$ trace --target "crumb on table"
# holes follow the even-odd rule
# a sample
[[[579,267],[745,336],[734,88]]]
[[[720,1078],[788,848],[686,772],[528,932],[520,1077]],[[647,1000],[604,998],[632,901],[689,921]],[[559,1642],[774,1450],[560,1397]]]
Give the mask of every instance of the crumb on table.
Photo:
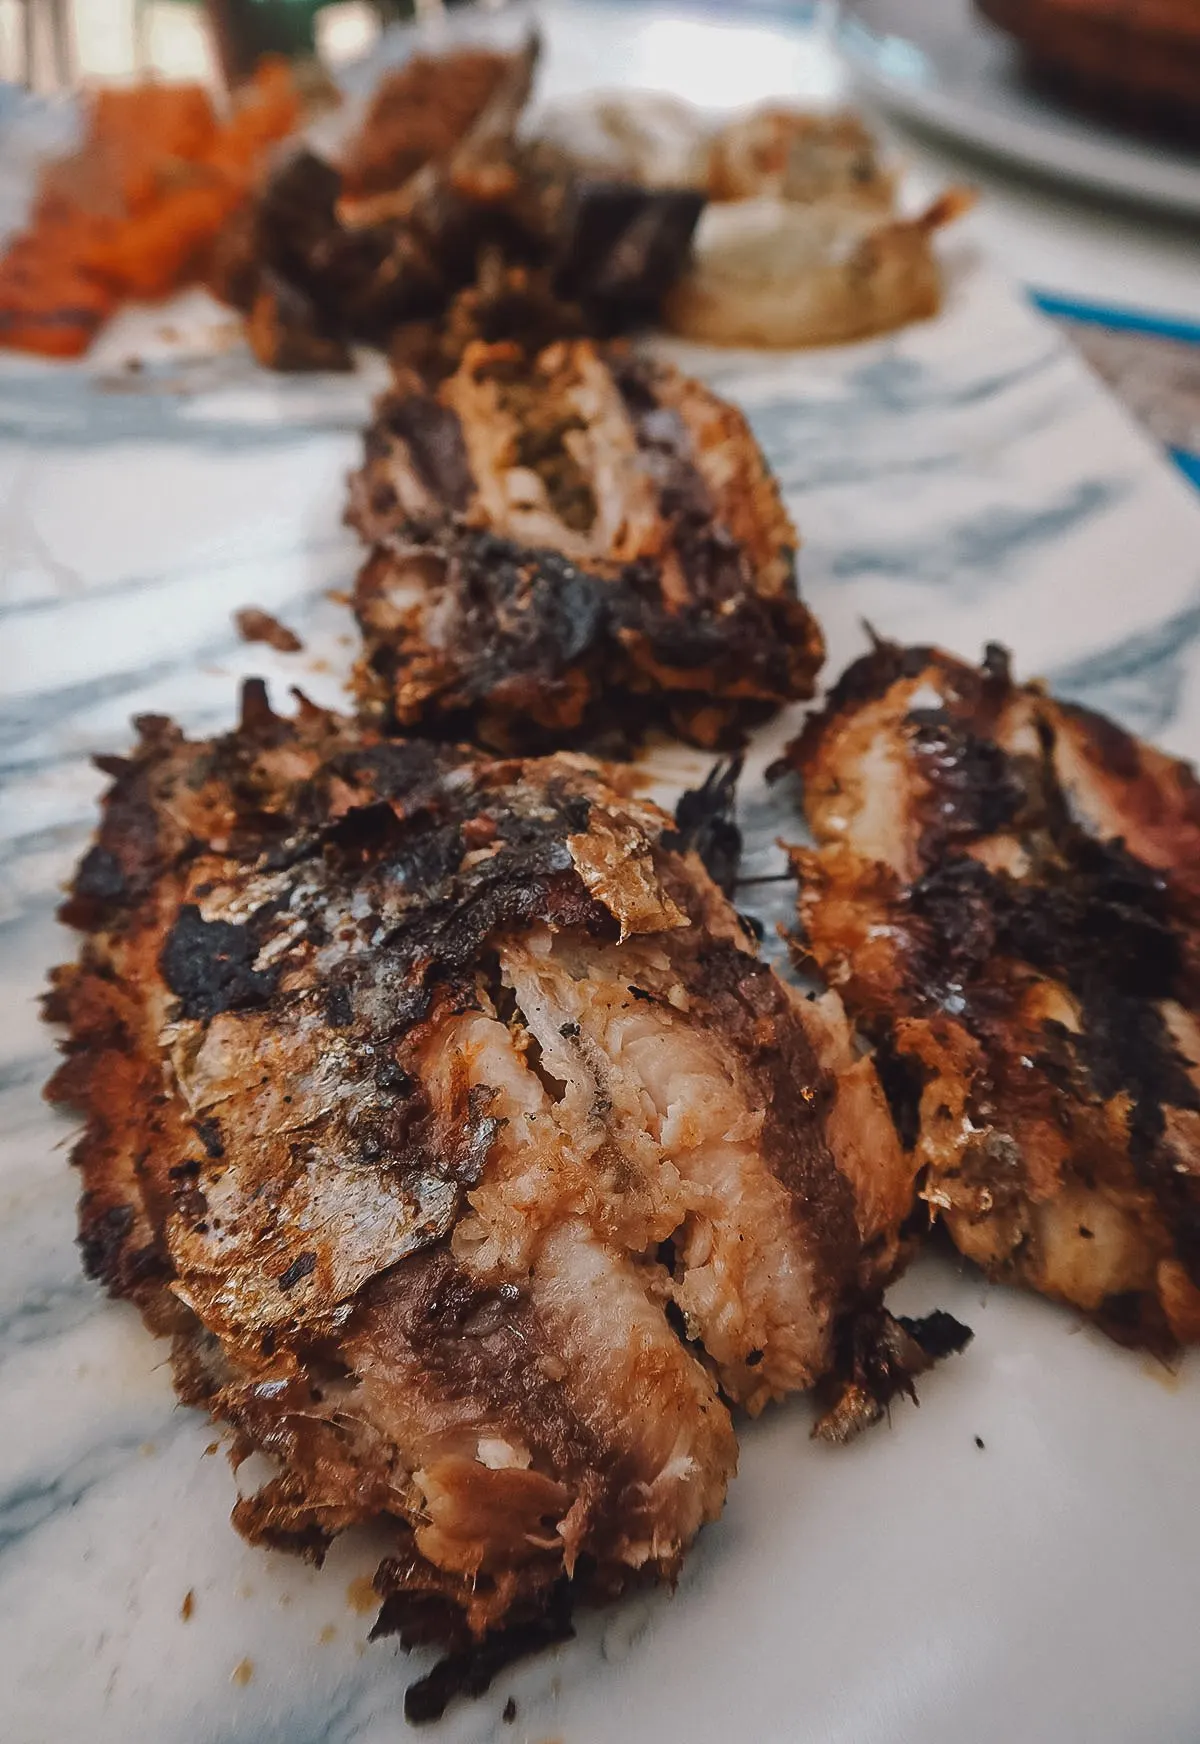
[[[297,634],[270,614],[256,607],[245,607],[234,613],[234,622],[240,637],[247,642],[259,642],[268,644],[279,652],[294,653],[302,650],[303,644]]]
[[[347,1586],[347,1598],[351,1609],[360,1614],[365,1614],[378,1609],[380,1599],[370,1576],[359,1576],[352,1580]]]

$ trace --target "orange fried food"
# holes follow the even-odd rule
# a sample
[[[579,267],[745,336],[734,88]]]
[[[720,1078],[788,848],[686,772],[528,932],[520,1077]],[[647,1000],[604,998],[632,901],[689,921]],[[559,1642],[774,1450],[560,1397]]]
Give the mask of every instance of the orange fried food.
[[[267,61],[240,95],[229,118],[221,120],[202,86],[185,84],[152,84],[95,92],[90,102],[84,139],[77,153],[46,167],[28,228],[0,256],[0,344],[64,358],[82,354],[105,319],[125,300],[161,298],[200,275],[217,233],[249,191],[265,150],[295,129],[301,114],[299,97],[286,64]]]

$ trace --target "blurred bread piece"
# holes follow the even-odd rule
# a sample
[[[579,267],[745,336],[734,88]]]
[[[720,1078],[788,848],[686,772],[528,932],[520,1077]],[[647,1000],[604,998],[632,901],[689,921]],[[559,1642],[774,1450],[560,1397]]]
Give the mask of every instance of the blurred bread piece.
[[[667,296],[663,312],[668,328],[684,338],[720,345],[780,349],[844,343],[879,333],[934,315],[941,304],[941,275],[932,244],[936,231],[968,210],[973,198],[966,190],[949,190],[916,218],[897,218],[831,201],[806,206],[776,197],[709,205],[699,223],[692,266]]]
[[[777,105],[760,108],[723,126],[712,142],[708,190],[713,201],[735,201],[771,197],[807,205],[827,201],[875,212],[890,212],[895,192],[894,176],[882,165],[878,144],[857,114],[847,111],[822,114]]]
[[[645,186],[686,186],[703,188],[711,200],[734,201],[770,196],[809,204],[830,199],[874,210],[889,210],[895,193],[894,178],[882,165],[878,145],[859,116],[847,110],[821,114],[778,103],[736,116],[719,127],[698,107],[663,93],[643,91],[628,93],[599,93],[547,107],[537,129],[539,138],[563,152],[576,166],[595,176],[636,182]]]
[[[564,154],[584,176],[600,181],[630,181],[649,188],[693,188],[707,194],[689,265],[667,293],[662,315],[668,329],[686,338],[721,345],[782,349],[850,342],[934,315],[941,303],[941,277],[933,246],[934,233],[972,203],[968,193],[952,189],[915,218],[896,214],[897,177],[865,122],[853,111],[813,112],[777,102],[716,124],[692,104],[651,92],[617,96],[598,95],[546,110],[537,134],[544,146]]]

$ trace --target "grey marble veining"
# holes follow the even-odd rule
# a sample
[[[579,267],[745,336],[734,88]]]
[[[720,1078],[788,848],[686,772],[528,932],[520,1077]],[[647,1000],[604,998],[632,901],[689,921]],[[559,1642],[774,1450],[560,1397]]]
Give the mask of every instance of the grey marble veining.
[[[129,1309],[105,1302],[77,1270],[68,1126],[39,1101],[54,1049],[35,1012],[47,968],[73,948],[53,917],[59,888],[87,839],[101,782],[88,754],[124,746],[131,714],[166,711],[201,733],[232,721],[238,675],[254,671],[333,703],[355,651],[349,614],[328,593],[349,584],[357,554],[339,519],[371,378],[267,382],[239,352],[160,360],[134,391],[121,376],[122,355],[152,343],[157,316],[114,333],[93,366],[65,368],[0,359],[0,1492],[0,1739],[10,1744],[379,1744],[402,1736],[399,1701],[413,1670],[391,1645],[366,1646],[369,1618],[347,1598],[373,1564],[364,1539],[338,1544],[322,1572],[242,1545],[226,1522],[235,1486],[208,1425],[175,1405],[162,1353]],[[914,1304],[939,1300],[977,1325],[977,1345],[886,1432],[837,1457],[806,1443],[806,1406],[772,1413],[749,1433],[727,1516],[699,1544],[675,1600],[657,1595],[585,1624],[578,1643],[512,1674],[486,1700],[456,1711],[435,1735],[450,1740],[845,1740],[1178,1739],[1200,1708],[1194,1637],[1200,1545],[1192,1482],[1200,1409],[1193,1365],[1171,1389],[1064,1317],[928,1265],[902,1286]],[[1194,499],[1063,344],[988,267],[960,258],[941,320],[849,350],[786,359],[663,347],[746,407],[804,536],[801,581],[829,634],[832,672],[864,645],[862,625],[974,654],[992,637],[1010,644],[1018,667],[1186,753],[1200,753],[1200,499]],[[751,876],[769,880],[782,863],[774,839],[800,830],[787,784],[768,792],[761,775],[803,711],[791,711],[752,746],[743,800]],[[229,614],[250,602],[277,613],[305,638],[298,656],[239,644]],[[703,773],[707,758],[662,744],[647,755],[667,794]],[[747,885],[743,905],[773,926],[787,918],[787,886]],[[510,1691],[520,1710],[512,1728],[498,1718]],[[1016,1684],[1007,1669],[1018,1649],[1029,1675]]]

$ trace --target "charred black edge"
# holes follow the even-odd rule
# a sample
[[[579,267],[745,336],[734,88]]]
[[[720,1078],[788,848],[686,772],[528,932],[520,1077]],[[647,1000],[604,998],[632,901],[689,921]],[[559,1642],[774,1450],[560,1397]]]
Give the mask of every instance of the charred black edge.
[[[820,708],[808,713],[798,736],[788,744],[782,757],[767,770],[768,779],[773,781],[789,770],[801,775],[825,733],[841,714],[880,700],[895,683],[917,677],[931,665],[978,679],[978,672],[965,661],[932,644],[903,645],[877,635],[870,625],[865,626],[873,645],[868,652],[850,663],[826,693]],[[1000,643],[987,643],[981,669],[984,680],[1004,696],[1013,685],[1009,653]]]
[[[207,1020],[226,1010],[243,1010],[266,1004],[276,990],[277,976],[268,971],[262,973],[253,967],[261,942],[260,928],[267,915],[267,908],[259,909],[247,923],[235,924],[221,920],[205,921],[196,903],[181,906],[159,952],[159,969],[167,986],[177,999],[180,1017]]]
[[[510,669],[494,652],[472,679],[465,669],[444,702],[432,695],[425,703],[421,731],[475,739],[504,751],[529,753],[571,746],[607,750],[596,737],[617,727],[628,749],[666,715],[678,736],[698,742],[688,726],[689,715],[720,713],[720,721],[705,720],[703,742],[730,750],[745,744],[746,732],[790,700],[810,695],[824,647],[808,648],[803,628],[815,623],[794,586],[783,600],[763,598],[748,583],[724,599],[738,608],[731,617],[712,610],[712,591],[724,573],[745,572],[745,556],[718,519],[712,493],[691,455],[691,434],[678,414],[663,405],[656,388],[660,370],[616,346],[602,352],[639,444],[670,465],[658,484],[659,510],[696,600],[691,613],[673,613],[659,600],[658,566],[643,559],[592,577],[551,550],[520,546],[497,535],[468,531],[455,523],[454,511],[463,505],[449,483],[439,491],[444,511],[437,525],[394,529],[465,572],[495,562],[520,566],[549,587],[543,613],[552,617],[554,598],[568,586],[590,585],[591,598],[565,606],[570,624],[588,623],[586,636],[542,637],[529,649],[512,642],[516,657]],[[367,580],[388,549],[387,515],[396,495],[385,478],[371,478],[372,461],[385,461],[395,439],[404,444],[412,470],[429,487],[435,483],[428,456],[414,438],[427,414],[447,418],[461,447],[461,425],[428,395],[417,389],[383,396],[365,440],[367,463],[357,482],[365,507],[353,503],[348,517],[373,547],[359,578],[355,609],[366,647],[359,680],[390,732],[402,731],[394,712],[394,685],[403,660],[403,639],[373,636],[366,620]],[[513,678],[550,686],[579,669],[591,672],[593,694],[577,729],[540,728],[525,709],[492,699]],[[695,688],[673,688],[628,672],[627,636],[646,646],[657,663],[696,675]],[[763,694],[747,697],[721,694],[749,668]],[[611,720],[614,688],[624,703],[619,724]],[[655,416],[671,419],[668,435],[649,422]]]
[[[1047,1025],[1047,1048],[1066,1045],[1101,1101],[1123,1090],[1129,1095],[1128,1158],[1135,1175],[1161,1208],[1177,1255],[1193,1281],[1200,1281],[1200,1202],[1164,1147],[1165,1107],[1200,1111],[1200,1096],[1166,1028],[1161,1003],[1179,996],[1184,954],[1167,878],[1128,853],[1121,842],[1095,839],[1076,822],[1053,769],[1054,732],[1043,718],[1039,813],[1033,820],[1052,847],[1033,884],[1027,887],[948,851],[908,889],[909,908],[930,934],[920,985],[932,993],[947,972],[969,982],[978,966],[995,958],[1020,960],[1069,989],[1084,1017],[1079,1038],[1072,1042],[1053,1025]],[[1120,1313],[1106,1318],[1120,1329]],[[980,1034],[968,1014],[967,1027]]]
[[[408,632],[378,637],[369,626],[366,580],[387,550],[375,544],[361,567],[354,608],[365,650],[359,664],[359,705],[373,712],[383,733],[397,737],[416,736],[443,744],[475,743],[492,755],[534,757],[569,748],[616,759],[630,755],[654,727],[666,724],[683,740],[698,743],[688,717],[700,713],[720,716],[707,747],[735,752],[745,746],[750,730],[772,718],[789,699],[782,677],[773,696],[730,696],[711,688],[711,668],[729,664],[728,624],[703,612],[688,632],[670,614],[643,607],[645,588],[653,579],[644,562],[627,564],[608,577],[574,563],[552,547],[525,546],[492,532],[458,528],[421,536],[421,547],[451,564],[463,566],[464,579],[456,584],[469,592],[471,572],[510,566],[547,590],[541,626],[546,632],[533,648],[521,648],[511,668],[497,665],[505,643],[493,633],[490,657],[471,673],[463,666],[461,688],[452,700],[430,696],[418,724],[401,724],[395,711],[395,685],[404,662]],[[577,727],[544,726],[525,710],[495,696],[512,679],[543,686],[549,694],[570,675],[582,672],[589,677],[591,693]],[[665,687],[627,673],[622,631],[642,636],[654,657],[681,672],[695,671],[694,687]],[[556,644],[547,627],[552,609],[573,623],[572,640]],[[763,646],[781,647],[787,640],[786,624],[762,623]],[[776,609],[770,602],[747,601],[747,612],[770,620]],[[793,600],[793,611],[808,612],[801,601]]]
[[[570,197],[553,288],[559,296],[577,300],[588,311],[601,334],[618,331],[639,319],[651,320],[690,254],[693,237],[708,196],[696,188],[647,188],[628,181],[580,178]]]
[[[932,669],[953,683],[970,726],[957,726],[954,707],[908,714],[916,757],[927,747],[954,779],[936,778],[937,820],[920,838],[924,870],[904,898],[927,938],[913,984],[933,996],[951,964],[956,984],[992,957],[1014,958],[1070,988],[1085,1016],[1070,1068],[1085,1072],[1093,1094],[1105,1100],[1121,1090],[1131,1097],[1127,1151],[1134,1174],[1162,1211],[1175,1252],[1193,1282],[1200,1281],[1200,1202],[1162,1144],[1167,1106],[1196,1112],[1200,1098],[1166,1029],[1160,1002],[1178,997],[1184,959],[1169,878],[1128,853],[1121,842],[1099,840],[1078,823],[1056,771],[1054,711],[1038,707],[1038,687],[1030,689],[1040,749],[1035,771],[1018,769],[988,735],[991,717],[1013,691],[1008,657],[1001,647],[989,644],[981,671],[927,646],[905,649],[875,637],[873,650],[849,667],[789,750],[782,767],[802,770],[842,708],[852,711],[883,696],[895,681]],[[902,1140],[910,1150],[919,1130],[920,1073],[899,1063],[886,1033],[873,1036],[879,1074]],[[1008,826],[1028,837],[1039,864],[1036,879],[1026,888],[962,854],[968,841]],[[1139,744],[1116,723],[1072,705],[1053,705],[1091,740],[1101,761],[1121,779],[1136,779],[1142,765]],[[1162,1317],[1152,1295],[1106,1302],[1094,1317],[1116,1340],[1162,1348]],[[794,956],[803,961],[804,940],[796,933],[791,940]]]
[[[924,1089],[933,1075],[933,1070],[911,1054],[902,1053],[896,1048],[890,1027],[875,1026],[871,1033],[875,1069],[902,1146],[907,1153],[913,1151],[921,1136],[921,1100]],[[803,951],[804,947],[798,932],[790,941],[795,949]]]
[[[740,868],[743,843],[742,833],[735,820],[737,786],[745,760],[740,755],[725,762],[714,763],[699,788],[684,790],[674,809],[676,829],[662,834],[662,846],[681,853],[696,852],[709,875],[726,896],[732,896]]]
[[[543,1606],[535,1614],[487,1635],[477,1642],[463,1641],[438,1661],[431,1670],[408,1687],[404,1700],[405,1719],[412,1725],[428,1724],[441,1718],[452,1701],[459,1697],[475,1697],[484,1693],[506,1667],[574,1637],[573,1615],[580,1596],[575,1585],[564,1577],[549,1590]],[[439,1603],[419,1594],[397,1593],[387,1597],[369,1637],[371,1641],[396,1634],[407,1649],[445,1642],[445,1625]]]
[[[919,1346],[928,1359],[930,1367],[951,1354],[960,1354],[973,1339],[974,1331],[945,1310],[935,1309],[921,1317],[898,1316],[897,1321]]]
[[[1177,1361],[1181,1352],[1180,1342],[1171,1328],[1158,1298],[1144,1291],[1130,1291],[1105,1297],[1091,1318],[1099,1329],[1115,1343],[1125,1348],[1147,1351],[1169,1367]]]
[[[893,1316],[878,1298],[857,1305],[842,1315],[835,1327],[833,1365],[814,1391],[820,1414],[812,1432],[814,1438],[842,1444],[890,1413],[891,1404],[901,1396],[918,1403],[915,1379],[949,1355],[961,1353],[974,1337],[973,1331],[942,1309],[921,1317]]]

